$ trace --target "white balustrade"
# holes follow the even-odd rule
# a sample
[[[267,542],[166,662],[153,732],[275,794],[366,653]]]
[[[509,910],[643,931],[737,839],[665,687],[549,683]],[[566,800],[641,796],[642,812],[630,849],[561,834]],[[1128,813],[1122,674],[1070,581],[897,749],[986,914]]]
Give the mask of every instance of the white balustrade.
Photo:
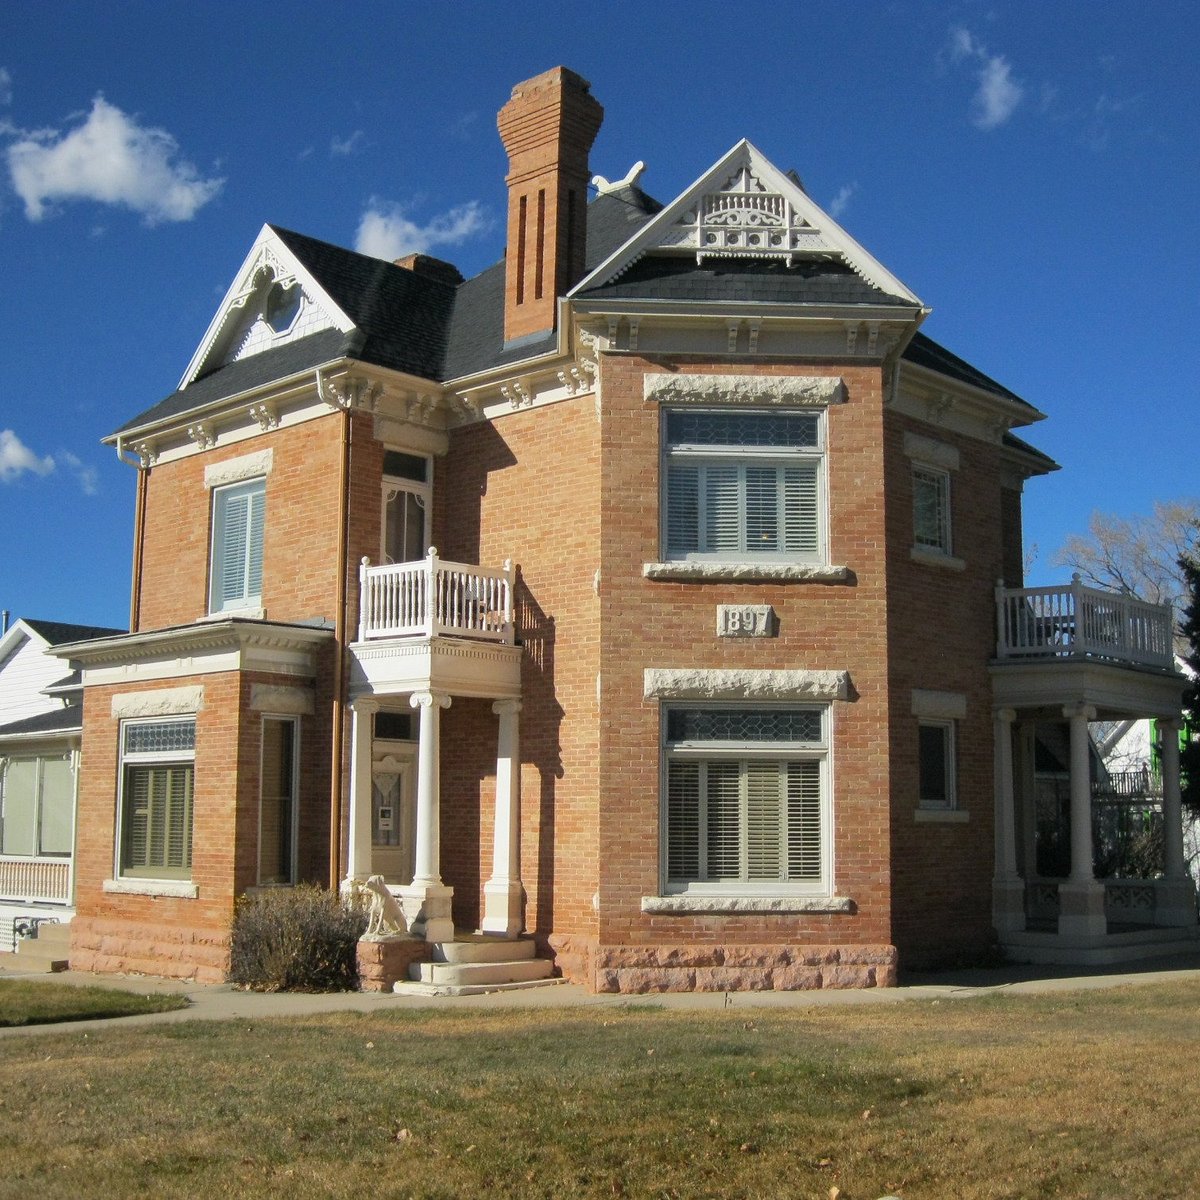
[[[1131,596],[1085,587],[1077,574],[1069,585],[1060,587],[996,589],[998,636],[997,656],[1002,659],[1083,657],[1169,668],[1173,666],[1173,622],[1171,606],[1151,604]]]
[[[68,858],[48,857],[0,856],[0,898],[21,903],[68,903],[71,896],[71,864]]]
[[[359,640],[403,637],[466,636],[511,644],[513,640],[513,594],[511,561],[498,571],[440,559],[433,547],[425,558],[416,562],[371,566],[365,557],[360,565],[360,613]]]

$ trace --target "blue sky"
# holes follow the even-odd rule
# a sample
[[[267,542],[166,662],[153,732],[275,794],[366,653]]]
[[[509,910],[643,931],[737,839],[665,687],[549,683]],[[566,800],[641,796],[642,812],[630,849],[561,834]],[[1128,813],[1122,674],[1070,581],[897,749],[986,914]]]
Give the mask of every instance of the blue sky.
[[[1195,61],[1200,8],[1190,0],[901,3],[719,3],[402,3],[251,5],[9,0],[0,10],[0,605],[16,615],[118,625],[127,621],[134,475],[99,438],[173,390],[256,233],[265,221],[386,256],[424,248],[474,273],[502,254],[505,162],[494,119],[514,83],[561,63],[586,76],[607,114],[591,157],[593,171],[617,179],[639,158],[648,164],[642,185],[664,202],[680,192],[743,135],[803,178],[811,195],[933,308],[924,330],[1049,414],[1026,434],[1065,468],[1027,487],[1025,510],[1032,583],[1066,579],[1052,559],[1067,534],[1084,530],[1091,512],[1146,513],[1155,500],[1197,496],[1197,323],[1200,89]]]

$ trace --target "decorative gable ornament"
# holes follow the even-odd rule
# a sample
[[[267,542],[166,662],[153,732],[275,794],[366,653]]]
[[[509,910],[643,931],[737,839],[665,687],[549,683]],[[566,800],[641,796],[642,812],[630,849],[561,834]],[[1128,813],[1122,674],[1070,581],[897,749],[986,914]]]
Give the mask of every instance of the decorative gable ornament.
[[[180,382],[180,390],[213,369],[325,329],[335,328],[345,333],[354,329],[354,323],[331,299],[269,224],[264,226],[231,285]]]
[[[570,292],[571,297],[616,280],[644,257],[694,253],[698,264],[711,257],[774,259],[791,266],[803,260],[826,259],[842,263],[874,287],[924,309],[920,299],[855,240],[807,195],[797,178],[779,170],[751,143],[744,138],[690,187],[653,217],[641,230],[578,283]]]

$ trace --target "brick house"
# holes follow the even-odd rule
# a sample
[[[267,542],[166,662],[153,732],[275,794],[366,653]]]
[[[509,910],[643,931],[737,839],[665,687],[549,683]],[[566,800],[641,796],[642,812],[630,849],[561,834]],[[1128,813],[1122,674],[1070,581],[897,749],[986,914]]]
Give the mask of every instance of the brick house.
[[[1116,890],[1093,876],[1086,724],[1098,714],[1178,719],[1181,683],[1169,660],[1170,613],[1078,588],[1022,588],[1022,485],[1056,465],[1012,433],[1043,414],[919,332],[929,309],[750,143],[743,140],[665,207],[640,190],[637,169],[588,200],[588,152],[603,115],[586,82],[561,67],[517,86],[497,122],[510,162],[506,258],[472,279],[425,255],[387,264],[268,224],[259,235],[174,393],[120,428],[111,441],[138,472],[131,633],[64,648],[84,669],[85,703],[73,966],[221,978],[235,897],[305,879],[343,887],[381,873],[404,905],[409,935],[364,950],[370,986],[386,986],[410,960],[454,958],[455,930],[481,930],[485,956],[528,954],[594,989],[874,986],[894,983],[897,967],[977,955],[1000,939],[1013,954],[1091,960],[1194,942],[1195,902],[1171,844],[1163,880]],[[1070,875],[1039,875],[1038,801],[1062,746],[1071,825]]]

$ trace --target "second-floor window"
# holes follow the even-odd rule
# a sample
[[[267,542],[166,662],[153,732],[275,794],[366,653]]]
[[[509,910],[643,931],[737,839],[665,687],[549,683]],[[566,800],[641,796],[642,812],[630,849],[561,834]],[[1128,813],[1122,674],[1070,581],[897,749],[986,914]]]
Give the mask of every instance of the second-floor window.
[[[947,471],[914,464],[913,480],[914,543],[920,549],[948,555],[951,551],[950,498],[950,480]]]
[[[823,415],[814,411],[684,410],[665,413],[663,537],[667,559],[821,561],[824,555],[823,502]]]
[[[265,517],[265,480],[257,479],[231,486],[216,489],[213,494],[213,536],[209,611],[215,613],[231,610],[261,607],[264,521]]]
[[[430,459],[392,450],[385,455],[384,464],[381,556],[384,563],[412,562],[424,557],[429,545],[430,475]]]

